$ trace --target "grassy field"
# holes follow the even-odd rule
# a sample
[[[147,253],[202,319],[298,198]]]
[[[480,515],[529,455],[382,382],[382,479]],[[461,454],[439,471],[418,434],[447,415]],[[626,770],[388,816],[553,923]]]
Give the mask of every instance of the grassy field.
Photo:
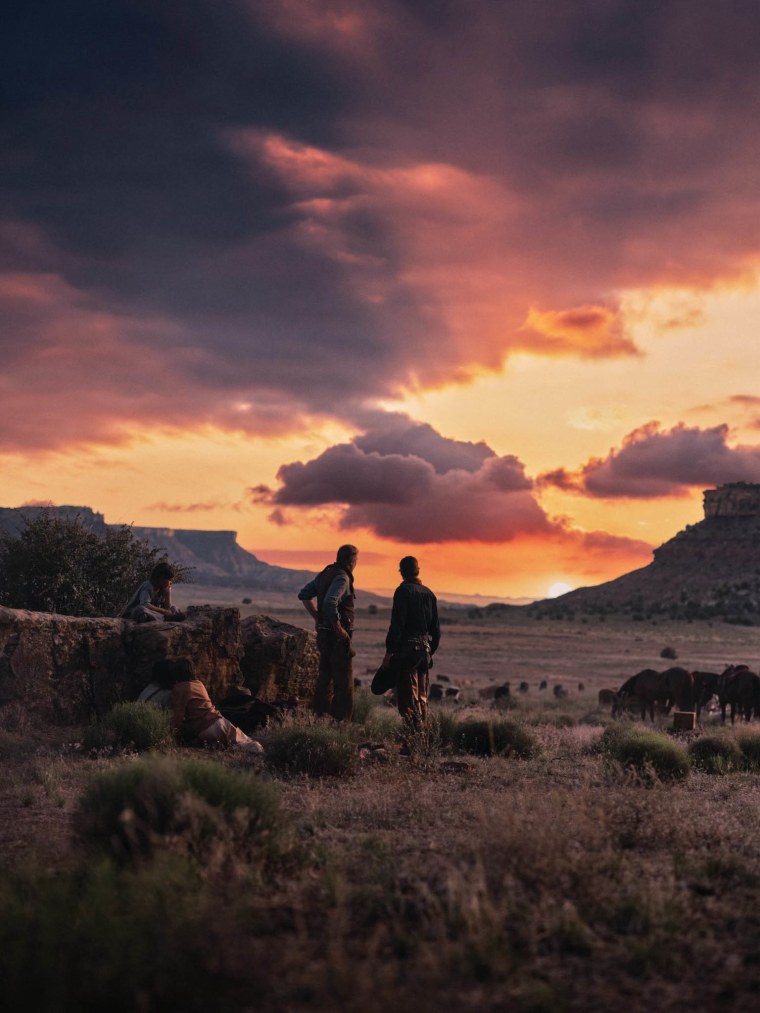
[[[688,764],[689,741],[663,734],[630,739],[646,753],[643,763],[631,763],[596,704],[596,689],[616,685],[642,667],[666,668],[659,651],[672,646],[685,667],[716,669],[732,661],[758,666],[760,630],[726,625],[475,621],[459,610],[449,612],[434,677],[442,673],[463,690],[463,703],[434,708],[431,733],[400,756],[393,708],[361,692],[354,724],[344,731],[303,717],[262,734],[269,760],[221,753],[208,757],[175,748],[156,754],[82,756],[80,729],[37,730],[9,721],[0,733],[0,839],[5,869],[0,884],[0,974],[9,1008],[142,1010],[377,1011],[389,1009],[499,1011],[755,1009],[760,1001],[760,858],[758,854],[760,779],[756,762],[760,725],[721,731],[709,717],[704,734],[739,742],[734,766],[674,768],[673,757]],[[356,674],[378,664],[389,615],[358,614]],[[493,741],[530,742],[527,753],[479,756],[463,730],[478,718],[492,723]],[[477,690],[504,679],[531,684],[507,715],[487,709]],[[306,614],[284,601],[265,610],[305,626]],[[537,689],[543,678],[570,689],[564,700]]]

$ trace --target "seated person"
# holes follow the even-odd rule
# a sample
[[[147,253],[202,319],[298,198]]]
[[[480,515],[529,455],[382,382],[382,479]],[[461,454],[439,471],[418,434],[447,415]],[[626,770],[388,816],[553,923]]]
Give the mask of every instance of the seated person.
[[[210,699],[205,686],[195,675],[190,659],[180,658],[173,662],[172,706],[174,725],[181,737],[188,743],[199,742],[204,744],[224,746],[238,746],[252,752],[264,752],[260,742],[252,739],[220,714]]]
[[[138,697],[138,702],[146,702],[162,708],[170,709],[172,705],[171,699],[174,680],[174,665],[172,661],[164,658],[155,662],[152,668],[152,680],[143,690]]]
[[[131,597],[122,613],[121,618],[138,623],[153,621],[181,621],[185,616],[171,604],[171,593],[174,571],[167,561],[162,561],[155,566],[148,580],[142,583]]]

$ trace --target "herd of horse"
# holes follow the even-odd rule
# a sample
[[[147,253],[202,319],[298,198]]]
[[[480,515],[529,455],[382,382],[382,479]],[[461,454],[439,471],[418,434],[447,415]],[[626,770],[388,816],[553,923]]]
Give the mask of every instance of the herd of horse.
[[[747,721],[760,716],[760,677],[745,665],[730,665],[721,674],[701,671],[692,672],[680,667],[670,668],[663,672],[645,669],[628,679],[615,694],[612,705],[612,716],[617,717],[628,711],[639,709],[643,721],[647,713],[654,722],[655,707],[662,707],[667,714],[674,705],[678,710],[696,711],[696,721],[700,720],[702,711],[715,695],[721,710],[721,719],[725,724],[726,712],[730,707],[730,718],[733,725],[737,713]]]

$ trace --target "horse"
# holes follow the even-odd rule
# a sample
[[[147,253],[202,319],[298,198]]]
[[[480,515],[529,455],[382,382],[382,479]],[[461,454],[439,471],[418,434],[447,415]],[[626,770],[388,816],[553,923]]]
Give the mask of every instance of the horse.
[[[747,722],[751,720],[754,707],[760,693],[760,678],[745,665],[731,665],[719,676],[717,684],[717,693],[721,709],[721,721],[725,723],[727,706],[730,706],[731,724],[734,725],[737,708]]]
[[[678,710],[691,710],[693,706],[694,694],[694,685],[692,673],[680,667],[673,667],[663,672],[660,677],[667,693],[666,710],[668,714],[674,704]]]
[[[650,718],[654,723],[654,713],[655,703],[667,703],[669,698],[667,685],[663,680],[660,673],[651,669],[644,669],[627,680],[619,689],[612,707],[612,717],[616,718],[626,707],[634,702],[638,703],[641,711],[641,719],[645,721],[647,708],[649,709]]]
[[[717,673],[698,671],[692,672],[694,688],[694,699],[696,711],[696,719],[699,724],[702,710],[717,691],[719,675]]]

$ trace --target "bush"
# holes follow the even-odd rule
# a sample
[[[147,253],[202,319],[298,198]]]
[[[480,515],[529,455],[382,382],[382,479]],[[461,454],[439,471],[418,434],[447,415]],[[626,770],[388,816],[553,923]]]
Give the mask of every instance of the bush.
[[[355,691],[353,708],[352,721],[357,724],[366,724],[379,702],[379,698],[375,697],[368,689],[360,688]]]
[[[745,769],[756,771],[760,770],[760,734],[749,732],[745,732],[737,735],[736,742],[741,750]]]
[[[723,774],[742,769],[744,763],[744,759],[741,748],[735,740],[726,736],[713,735],[700,737],[690,745],[689,750],[694,765],[703,772],[710,774]]]
[[[121,859],[152,855],[159,847],[174,843],[199,856],[214,839],[228,840],[238,855],[270,851],[277,842],[280,830],[278,798],[274,786],[249,771],[235,771],[209,760],[185,760],[152,756],[99,775],[84,793],[74,816],[75,831],[83,842],[94,850],[103,850]]]
[[[677,652],[672,646],[667,646],[662,649],[660,653],[660,657],[664,659],[674,660],[678,658]]]
[[[507,720],[492,721],[476,719],[469,719],[455,724],[451,744],[456,748],[470,754],[484,756],[515,756],[521,758],[530,758],[538,753],[537,743],[527,730],[515,722]],[[447,735],[452,734],[449,729],[441,729]]]
[[[690,758],[686,750],[679,746],[663,733],[646,730],[634,725],[618,725],[606,729],[601,738],[601,748],[604,753],[627,769],[649,777],[653,775],[662,780],[686,778],[690,768]]]
[[[217,958],[209,944],[210,925],[218,932],[223,911],[213,893],[198,878],[192,864],[173,855],[133,871],[101,861],[83,873],[30,873],[0,879],[0,979],[3,983],[4,1009],[101,1010],[125,1013],[140,1009],[230,1009],[229,1003],[220,1004]]]
[[[100,531],[89,529],[79,515],[74,518],[58,515],[52,507],[25,518],[18,536],[0,536],[0,604],[13,608],[81,616],[113,616],[120,613],[134,589],[145,580],[159,560],[166,557],[163,551],[136,537],[129,526],[107,527]],[[177,583],[188,578],[189,569],[173,563]]]
[[[149,703],[137,702],[124,702],[114,706],[112,710],[102,718],[94,722],[83,731],[83,747],[88,752],[118,752],[130,750],[141,752],[167,748],[174,743],[174,733],[170,714],[167,710]]]
[[[274,769],[290,775],[305,774],[312,777],[341,777],[353,775],[358,767],[358,751],[355,744],[347,734],[340,729],[320,724],[305,727],[290,726],[278,729],[268,738],[266,757],[268,764]]]

